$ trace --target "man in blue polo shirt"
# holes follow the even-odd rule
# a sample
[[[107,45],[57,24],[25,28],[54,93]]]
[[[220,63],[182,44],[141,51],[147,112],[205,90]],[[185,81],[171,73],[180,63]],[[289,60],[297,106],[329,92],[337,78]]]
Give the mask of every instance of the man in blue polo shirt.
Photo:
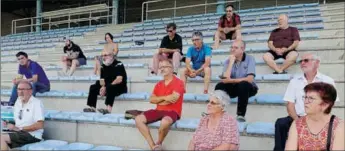
[[[244,53],[245,47],[245,42],[241,40],[237,40],[232,43],[232,45],[229,58],[225,62],[223,74],[221,77],[221,82],[216,85],[215,90],[223,90],[232,98],[238,97],[237,114],[237,120],[240,122],[245,122],[245,116],[249,97],[256,95],[258,88],[255,82],[254,78],[256,74],[255,69],[255,58],[252,56]]]
[[[189,77],[193,78],[197,76],[205,77],[204,78],[204,94],[207,94],[210,81],[211,71],[210,65],[211,59],[211,47],[203,43],[203,37],[201,32],[194,32],[192,36],[193,46],[189,48],[186,57],[186,67],[181,73],[181,79],[184,83],[185,87],[186,85],[187,77]],[[191,67],[190,62],[194,63]]]
[[[33,96],[35,96],[37,92],[43,93],[49,91],[50,91],[50,82],[47,77],[42,67],[36,62],[29,59],[27,53],[21,51],[16,54],[17,59],[19,63],[19,65],[18,76],[14,79],[13,80],[13,84],[14,84],[11,95],[9,105],[13,106],[15,103],[18,97],[17,90],[17,86],[19,82],[25,80],[31,83],[33,88]],[[23,75],[24,75],[26,79],[23,79]]]

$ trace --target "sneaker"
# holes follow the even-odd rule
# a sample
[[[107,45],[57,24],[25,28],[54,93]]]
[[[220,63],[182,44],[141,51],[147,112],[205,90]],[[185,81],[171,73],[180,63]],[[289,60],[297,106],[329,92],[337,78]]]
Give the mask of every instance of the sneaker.
[[[244,116],[237,116],[237,121],[240,122],[245,122],[246,120]]]

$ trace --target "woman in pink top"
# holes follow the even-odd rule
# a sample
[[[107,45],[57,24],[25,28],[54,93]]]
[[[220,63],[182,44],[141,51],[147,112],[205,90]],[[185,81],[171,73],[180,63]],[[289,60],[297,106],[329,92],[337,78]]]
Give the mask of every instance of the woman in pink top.
[[[229,96],[225,92],[217,89],[214,93],[210,94],[210,99],[207,105],[207,115],[203,117],[200,121],[199,125],[195,132],[191,141],[188,148],[190,150],[238,150],[239,146],[239,132],[237,122],[235,119],[225,112],[225,108],[230,100]]]
[[[305,93],[304,102],[305,106],[306,116],[300,118],[293,122],[290,128],[289,135],[285,150],[300,150],[298,151],[307,150],[344,150],[344,122],[336,116],[333,121],[333,125],[331,130],[331,134],[329,146],[327,145],[328,131],[332,115],[330,113],[335,101],[337,97],[337,93],[335,89],[332,85],[326,83],[318,82],[316,83],[312,83],[308,85],[304,88]]]

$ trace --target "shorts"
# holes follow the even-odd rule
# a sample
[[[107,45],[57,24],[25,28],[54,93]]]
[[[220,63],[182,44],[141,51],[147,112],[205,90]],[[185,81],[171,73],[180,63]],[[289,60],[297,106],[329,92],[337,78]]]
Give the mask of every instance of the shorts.
[[[41,141],[41,140],[36,138],[29,133],[24,131],[20,131],[18,132],[8,133],[9,136],[11,141],[11,144],[9,144],[10,148],[15,148],[23,146],[27,144],[33,143]]]
[[[165,111],[161,110],[151,109],[152,110],[148,110],[144,112],[143,111],[143,115],[146,117],[147,123],[145,124],[148,124],[156,122],[162,119],[167,116],[171,118],[173,120],[173,124],[174,123],[181,118],[179,116],[175,111]]]
[[[283,55],[277,55],[274,51],[270,50],[269,49],[268,53],[271,53],[274,58],[274,60],[276,60],[280,58],[286,59],[286,57],[290,52],[295,51],[297,50],[291,50],[287,52],[283,53]]]
[[[79,58],[77,59],[79,63],[79,66],[84,65],[86,65],[86,59],[84,58]],[[68,61],[72,62],[71,58],[70,60],[69,58]]]
[[[233,31],[230,32],[226,34],[224,35],[226,35],[226,39],[228,39],[232,40],[232,37],[235,32]]]

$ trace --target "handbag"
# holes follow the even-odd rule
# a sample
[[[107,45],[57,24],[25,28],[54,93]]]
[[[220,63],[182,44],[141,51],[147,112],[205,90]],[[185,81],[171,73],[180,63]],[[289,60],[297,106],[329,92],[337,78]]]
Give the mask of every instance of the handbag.
[[[332,136],[332,131],[333,123],[335,116],[336,115],[332,115],[330,121],[328,130],[327,141],[326,151],[330,151],[331,142]]]

